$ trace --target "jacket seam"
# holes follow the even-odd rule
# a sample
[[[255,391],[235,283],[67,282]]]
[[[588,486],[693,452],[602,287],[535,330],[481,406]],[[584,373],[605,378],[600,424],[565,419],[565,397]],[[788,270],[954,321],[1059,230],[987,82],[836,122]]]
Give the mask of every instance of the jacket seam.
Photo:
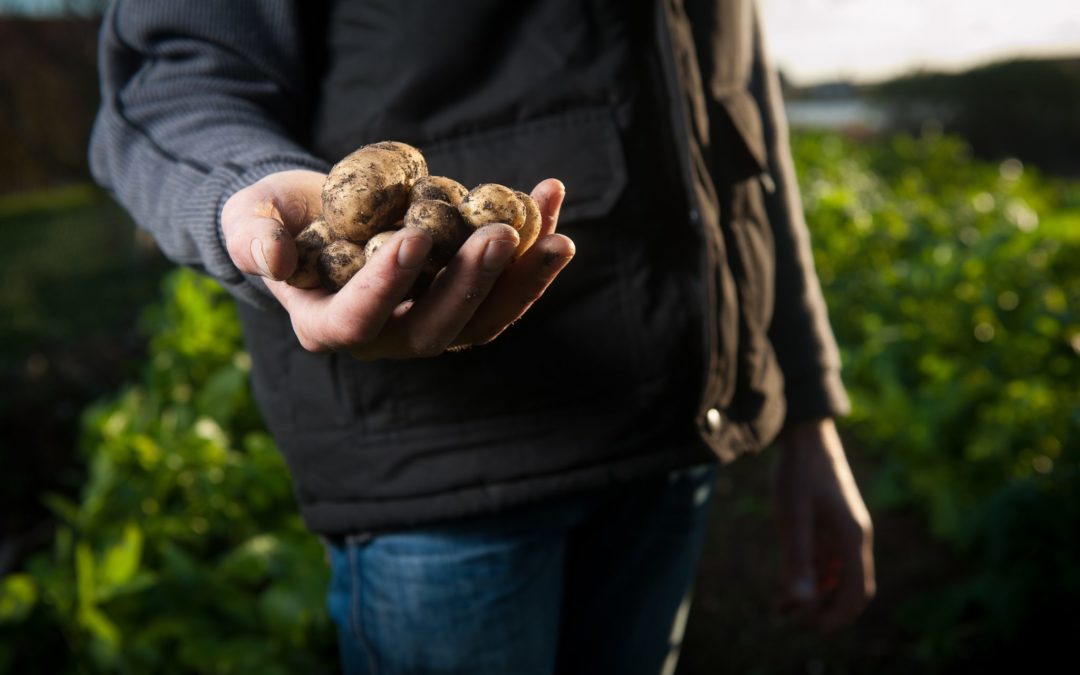
[[[128,115],[122,97],[135,79],[145,72],[147,65],[151,65],[157,61],[157,57],[151,55],[146,57],[146,61],[132,77],[128,79],[124,86],[116,90],[109,100],[119,119],[126,125],[147,141],[151,147],[166,160],[182,164],[205,175],[211,173],[211,168],[207,165],[193,159],[176,154],[166,148],[154,138],[144,126],[131,119]],[[132,54],[141,54],[121,33],[119,22],[120,6],[124,0],[118,0],[111,16],[113,34],[123,49]]]

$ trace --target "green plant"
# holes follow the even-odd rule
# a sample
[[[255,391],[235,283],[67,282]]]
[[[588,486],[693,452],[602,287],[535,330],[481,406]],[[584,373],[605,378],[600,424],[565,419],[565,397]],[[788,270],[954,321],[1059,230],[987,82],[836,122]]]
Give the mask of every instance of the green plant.
[[[249,358],[242,349],[234,306],[216,284],[191,272],[179,270],[167,279],[165,304],[146,315],[153,335],[142,383],[85,412],[81,443],[90,473],[78,504],[52,494],[47,500],[60,521],[52,551],[34,556],[23,573],[6,576],[0,587],[0,671],[126,672],[269,673],[321,672],[332,670],[333,636],[322,604],[328,573],[320,543],[303,528],[296,511],[287,470],[253,407],[248,385]],[[44,635],[59,633],[71,658],[58,663],[55,640],[18,639],[36,627]]]
[[[876,507],[914,507],[926,515],[932,531],[969,558],[975,570],[958,587],[923,600],[904,617],[922,636],[928,654],[951,658],[993,651],[1017,644],[1050,604],[1080,601],[1080,581],[1072,569],[1080,558],[1078,497],[1080,490],[1080,254],[1080,185],[1045,179],[1013,159],[998,165],[974,160],[966,143],[954,137],[900,135],[887,143],[853,144],[833,135],[801,135],[794,143],[816,258],[843,357],[854,410],[846,425],[859,442],[883,460],[869,495]]]
[[[915,596],[896,618],[911,629],[927,662],[991,661],[1036,641],[1044,651],[1054,635],[1068,636],[1069,624],[1041,619],[1069,614],[1080,596],[1080,393],[1080,185],[1046,178],[1012,160],[998,165],[975,161],[962,140],[933,136],[856,144],[832,135],[801,135],[794,144],[819,270],[841,349],[855,412],[844,423],[857,444],[879,458],[881,467],[867,493],[873,507],[915,509],[968,563],[954,585]],[[55,496],[47,500],[60,522],[52,547],[0,581],[0,672],[243,673],[325,672],[333,669],[333,634],[322,604],[327,572],[319,542],[305,531],[296,514],[287,471],[254,409],[248,388],[248,368],[233,305],[214,283],[185,270],[168,277],[164,302],[147,314],[151,351],[140,382],[85,412],[81,446],[90,474],[77,503]]]

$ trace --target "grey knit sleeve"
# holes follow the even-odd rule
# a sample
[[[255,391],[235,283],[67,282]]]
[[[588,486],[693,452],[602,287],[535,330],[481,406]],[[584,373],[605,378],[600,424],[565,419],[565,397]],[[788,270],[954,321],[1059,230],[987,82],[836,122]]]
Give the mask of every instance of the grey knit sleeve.
[[[750,87],[762,113],[769,173],[775,184],[765,200],[775,239],[776,261],[776,298],[770,336],[784,375],[788,421],[841,416],[850,412],[850,403],[841,378],[840,356],[815,268],[807,225],[805,220],[789,144],[787,125],[777,73],[769,62],[759,21],[755,18],[753,79]]]
[[[220,231],[220,209],[231,194],[273,172],[299,168],[327,171],[327,163],[306,151],[297,139],[302,138],[308,100],[303,22],[295,3],[284,0],[184,0],[117,0],[103,19],[99,50],[102,101],[90,144],[90,166],[95,179],[118,199],[141,227],[149,231],[170,260],[201,270],[221,282],[235,297],[262,307],[271,302],[264,285],[240,273],[227,254]]]

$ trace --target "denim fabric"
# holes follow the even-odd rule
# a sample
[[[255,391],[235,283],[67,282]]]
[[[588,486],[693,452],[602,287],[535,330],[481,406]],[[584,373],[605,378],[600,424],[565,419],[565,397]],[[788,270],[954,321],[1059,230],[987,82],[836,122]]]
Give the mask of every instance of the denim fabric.
[[[570,673],[660,673],[677,655],[688,596],[702,542],[716,471],[715,464],[683,470],[615,492],[574,497],[514,512],[399,533],[352,536],[328,547],[333,575],[327,605],[338,628],[343,667],[347,674],[394,675],[405,673],[533,674]]]

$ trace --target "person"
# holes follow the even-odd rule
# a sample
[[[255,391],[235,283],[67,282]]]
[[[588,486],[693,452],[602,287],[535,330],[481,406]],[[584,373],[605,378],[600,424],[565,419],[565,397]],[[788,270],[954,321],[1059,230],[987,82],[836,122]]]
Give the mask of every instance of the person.
[[[776,75],[768,64],[752,0],[621,2],[615,0],[433,3],[378,1],[119,2],[104,19],[101,42],[102,104],[91,144],[92,169],[172,259],[211,274],[237,298],[259,406],[289,465],[304,523],[327,542],[333,575],[328,598],[347,672],[656,672],[673,667],[717,467],[780,438],[775,497],[783,554],[782,583],[789,606],[824,631],[854,619],[874,593],[871,525],[831,419],[847,410],[835,346],[814,268],[793,174]],[[283,284],[297,263],[291,236],[320,213],[320,185],[330,164],[362,144],[380,140],[404,141],[422,149],[432,171],[471,185],[490,181],[533,190],[545,223],[535,247],[511,264],[517,234],[502,224],[477,229],[425,294],[405,300],[432,243],[424,231],[404,228],[337,294]]]

